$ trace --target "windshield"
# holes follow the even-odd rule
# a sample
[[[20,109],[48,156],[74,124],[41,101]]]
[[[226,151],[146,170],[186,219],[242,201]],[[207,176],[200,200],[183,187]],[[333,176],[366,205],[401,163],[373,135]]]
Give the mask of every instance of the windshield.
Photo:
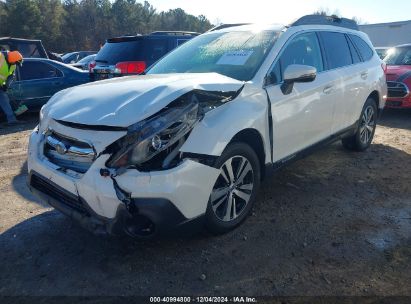
[[[407,46],[409,47],[399,47],[393,48],[388,51],[388,55],[384,58],[384,62],[388,65],[411,65],[411,46]]]
[[[258,32],[244,31],[236,31],[232,32],[218,32],[201,35],[187,42],[166,56],[148,70],[147,74],[188,73],[201,73],[216,72],[238,80],[247,81],[251,79],[255,74],[273,45],[279,33],[275,31],[262,31]]]

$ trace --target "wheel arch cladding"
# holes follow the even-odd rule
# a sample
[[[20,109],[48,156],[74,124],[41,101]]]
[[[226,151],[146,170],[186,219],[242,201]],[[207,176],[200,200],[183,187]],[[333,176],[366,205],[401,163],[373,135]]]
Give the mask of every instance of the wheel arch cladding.
[[[367,98],[368,99],[373,99],[377,107],[377,110],[379,116],[381,110],[383,110],[380,107],[380,95],[378,91],[374,90]]]
[[[248,128],[241,131],[234,136],[229,143],[240,142],[244,143],[250,146],[255,152],[256,153],[259,160],[261,172],[261,179],[264,179],[265,165],[265,152],[263,139],[260,133],[255,129]]]

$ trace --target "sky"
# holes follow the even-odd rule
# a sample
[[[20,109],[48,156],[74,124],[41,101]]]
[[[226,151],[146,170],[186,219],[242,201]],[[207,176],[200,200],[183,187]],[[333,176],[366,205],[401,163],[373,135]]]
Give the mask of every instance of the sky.
[[[336,0],[284,0],[280,1],[258,0],[249,0],[245,1],[237,0],[147,0],[159,11],[165,11],[176,8],[181,8],[190,14],[197,16],[201,14],[206,16],[213,23],[238,23],[242,22],[261,23],[274,23],[287,24],[301,16],[309,14],[321,8],[327,9],[332,13],[336,11],[343,17],[351,18],[354,16],[367,23],[378,23],[398,21],[411,20],[411,0]]]

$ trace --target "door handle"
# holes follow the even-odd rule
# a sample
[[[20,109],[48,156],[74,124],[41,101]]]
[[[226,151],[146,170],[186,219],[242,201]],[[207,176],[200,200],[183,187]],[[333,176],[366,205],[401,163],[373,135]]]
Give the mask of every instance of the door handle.
[[[329,86],[324,87],[323,92],[326,94],[330,94],[333,90],[333,85],[327,85]]]
[[[365,80],[365,78],[366,80],[368,76],[368,72],[366,71],[361,73],[361,78]]]

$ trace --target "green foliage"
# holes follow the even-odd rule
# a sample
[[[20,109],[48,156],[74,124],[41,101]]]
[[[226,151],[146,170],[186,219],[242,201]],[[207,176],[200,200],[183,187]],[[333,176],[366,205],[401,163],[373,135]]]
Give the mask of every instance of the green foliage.
[[[141,2],[134,0],[34,0],[0,0],[0,36],[9,36],[23,38],[41,39],[47,50],[58,52],[65,52],[77,50],[98,50],[107,38],[124,35],[144,34],[159,30],[181,30],[203,32],[211,28],[211,24],[204,15],[196,16],[190,15],[180,8],[174,9],[167,12],[159,12],[147,1]]]

